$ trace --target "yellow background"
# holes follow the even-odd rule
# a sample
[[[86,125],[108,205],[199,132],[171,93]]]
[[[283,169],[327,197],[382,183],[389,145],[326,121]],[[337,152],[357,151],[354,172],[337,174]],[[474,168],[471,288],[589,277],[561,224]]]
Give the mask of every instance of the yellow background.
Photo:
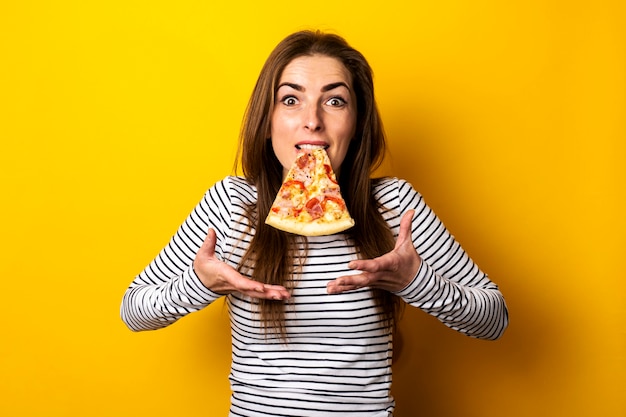
[[[476,341],[454,333],[419,311],[409,310],[402,324],[402,351],[393,371],[398,417],[626,416],[625,198],[626,160],[626,15],[621,1],[513,0],[385,2],[373,6],[361,1],[274,2],[160,1],[116,0],[107,1],[4,1],[0,7],[0,161],[1,189],[0,416],[225,416],[228,408],[229,344],[227,314],[221,301],[159,332],[130,333],[118,318],[122,291],[160,249],[211,184],[231,172],[242,114],[262,63],[278,41],[296,29],[321,28],[341,34],[366,55],[374,68],[378,97],[390,142],[390,158],[380,173],[409,178],[482,268],[500,285],[510,307],[511,327],[499,342]]]

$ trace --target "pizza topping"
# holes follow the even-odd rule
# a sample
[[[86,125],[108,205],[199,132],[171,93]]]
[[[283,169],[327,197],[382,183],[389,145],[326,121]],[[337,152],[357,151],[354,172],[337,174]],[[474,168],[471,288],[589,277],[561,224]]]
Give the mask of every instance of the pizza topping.
[[[308,213],[311,217],[314,220],[319,218],[323,216],[324,214],[324,210],[320,201],[316,198],[312,198],[306,203],[305,207]]]
[[[302,153],[296,160],[296,165],[301,169],[305,168],[308,164],[309,160],[309,154],[305,153]]]
[[[327,203],[330,202],[334,203],[341,211],[345,208],[345,204],[343,200],[339,197],[336,197],[328,195],[324,197],[324,199],[321,204],[323,209],[326,211],[327,210]]]
[[[327,176],[333,183],[338,184],[338,183],[335,178],[332,168],[329,164],[324,164],[324,168]]]
[[[296,180],[287,180],[289,181],[285,181],[282,186],[284,188],[288,188],[293,186],[298,187],[304,190],[305,188],[304,184],[300,181]]]

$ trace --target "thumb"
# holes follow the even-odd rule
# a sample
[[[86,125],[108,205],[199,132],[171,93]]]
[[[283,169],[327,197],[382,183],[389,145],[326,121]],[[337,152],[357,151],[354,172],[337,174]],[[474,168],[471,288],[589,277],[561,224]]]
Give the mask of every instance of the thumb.
[[[401,220],[400,228],[398,237],[396,243],[395,248],[397,248],[403,244],[407,239],[410,240],[411,238],[411,229],[412,221],[415,211],[411,209],[404,214]]]
[[[207,235],[203,243],[198,252],[197,256],[200,255],[205,258],[210,258],[214,257],[216,244],[216,234],[213,228],[209,228]]]

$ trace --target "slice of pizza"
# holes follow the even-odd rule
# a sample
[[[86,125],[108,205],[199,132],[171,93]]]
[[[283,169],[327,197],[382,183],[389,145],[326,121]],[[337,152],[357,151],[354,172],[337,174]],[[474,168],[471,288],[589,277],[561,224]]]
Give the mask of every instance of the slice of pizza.
[[[345,230],[353,226],[354,222],[347,209],[328,156],[324,148],[303,149],[299,152],[278,193],[265,222],[269,225],[284,231],[305,236],[317,236],[334,234]]]

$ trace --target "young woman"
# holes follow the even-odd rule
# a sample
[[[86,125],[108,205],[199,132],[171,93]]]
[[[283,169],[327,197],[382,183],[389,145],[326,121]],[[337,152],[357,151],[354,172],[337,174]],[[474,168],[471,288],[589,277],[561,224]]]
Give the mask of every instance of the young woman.
[[[371,69],[364,57],[336,35],[305,31],[288,36],[275,48],[264,65],[246,111],[239,151],[244,177],[230,176],[213,185],[161,253],[136,277],[124,295],[121,312],[126,325],[134,331],[162,328],[224,296],[230,312],[232,347],[230,416],[392,416],[395,404],[390,394],[393,328],[405,303],[438,317],[446,326],[473,337],[497,340],[508,326],[506,305],[498,288],[472,261],[410,184],[397,178],[372,179],[372,173],[382,160],[386,142],[375,102]],[[341,234],[308,238],[285,233],[263,223],[285,176],[300,149],[325,147],[356,226]]]

